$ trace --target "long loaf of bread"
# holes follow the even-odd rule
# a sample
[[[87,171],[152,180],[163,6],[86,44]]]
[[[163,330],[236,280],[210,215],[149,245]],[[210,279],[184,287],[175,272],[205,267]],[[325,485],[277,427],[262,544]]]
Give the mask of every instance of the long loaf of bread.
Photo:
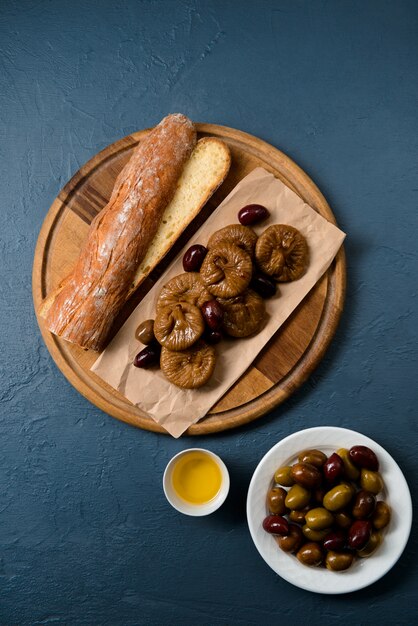
[[[130,160],[117,179],[109,202],[95,218],[90,227],[87,240],[72,272],[42,304],[40,312],[49,330],[64,339],[84,347],[99,351],[104,347],[113,322],[120,311],[135,280],[135,275],[156,233],[165,210],[176,190],[177,183],[196,143],[196,131],[191,121],[183,115],[173,114],[163,119],[136,148]]]

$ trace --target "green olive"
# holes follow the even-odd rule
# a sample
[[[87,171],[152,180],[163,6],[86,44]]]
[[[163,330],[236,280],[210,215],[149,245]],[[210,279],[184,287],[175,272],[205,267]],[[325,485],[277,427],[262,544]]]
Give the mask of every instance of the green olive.
[[[327,456],[322,452],[313,448],[312,450],[306,450],[302,452],[298,455],[298,461],[301,463],[307,463],[312,465],[320,469],[327,459]]]
[[[354,494],[353,490],[351,486],[347,484],[339,484],[326,493],[324,497],[323,504],[325,508],[332,512],[341,510],[347,506],[351,500]]]
[[[306,507],[310,500],[311,495],[309,490],[298,484],[294,484],[290,489],[287,494],[285,501],[286,508],[299,510]]]
[[[275,487],[270,490],[267,495],[267,506],[271,514],[283,515],[287,514],[288,510],[285,504],[285,499],[287,495],[287,491],[281,487]]]
[[[314,530],[310,528],[306,523],[302,528],[302,531],[304,535],[308,540],[321,542],[327,535],[330,531],[330,528],[326,528],[321,530]]]
[[[378,501],[371,519],[372,519],[372,523],[374,527],[378,530],[385,528],[389,524],[391,516],[391,511],[389,506],[386,502],[382,501]]]
[[[295,552],[299,549],[302,544],[304,540],[303,534],[301,528],[295,524],[289,524],[289,529],[287,535],[276,536],[275,538],[280,548],[285,552]]]
[[[310,529],[315,530],[322,530],[331,527],[334,521],[333,515],[326,509],[322,507],[316,507],[318,508],[311,509],[305,516],[306,523]]]
[[[290,487],[295,484],[291,474],[291,466],[283,466],[276,471],[274,477],[275,482],[281,486]]]
[[[326,557],[325,564],[327,569],[333,571],[342,571],[348,569],[351,565],[355,556],[349,552],[342,552],[328,551]]]
[[[372,531],[369,541],[363,549],[357,551],[357,555],[362,558],[366,558],[372,555],[376,550],[379,546],[382,541],[382,536],[380,532],[376,531]]]
[[[344,529],[349,529],[352,524],[354,520],[353,519],[346,511],[339,511],[334,514],[334,516],[335,522],[338,527]]]
[[[351,480],[357,480],[360,476],[360,471],[352,462],[349,456],[349,449],[342,448],[337,451],[338,456],[342,459],[344,467],[344,472],[346,477]]]
[[[303,525],[304,523],[305,525],[305,516],[309,509],[308,507],[304,507],[303,509],[299,510],[291,510],[288,516],[291,521],[295,523]]]
[[[135,334],[136,339],[145,345],[149,345],[155,340],[154,329],[154,319],[150,319],[142,322],[137,328]]]
[[[376,495],[383,489],[383,480],[378,472],[373,471],[363,468],[361,471],[361,475],[360,482],[362,488]]]
[[[299,550],[296,555],[299,561],[305,565],[312,566],[319,566],[323,561],[323,551],[321,547],[318,543],[314,542],[310,542],[303,545]]]
[[[353,497],[356,493],[357,489],[356,484],[350,481],[341,480],[339,484],[340,485],[344,485],[348,487],[351,490]]]

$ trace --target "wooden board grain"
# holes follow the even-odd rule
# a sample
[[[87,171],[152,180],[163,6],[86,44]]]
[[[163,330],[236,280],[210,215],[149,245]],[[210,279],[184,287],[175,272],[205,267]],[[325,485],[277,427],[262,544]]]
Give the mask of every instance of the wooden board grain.
[[[346,268],[344,251],[342,247],[330,268],[270,341],[247,371],[218,403],[212,409],[208,416],[188,429],[187,434],[196,435],[216,432],[242,425],[264,414],[282,402],[302,384],[322,358],[335,332],[344,305]],[[150,130],[143,130],[128,136],[109,146],[84,165],[61,191],[49,210],[38,238],[33,267],[33,298],[36,312],[43,299],[73,267],[86,236],[91,220],[107,203],[116,177],[130,157],[133,148]],[[171,251],[127,304],[115,327],[115,333],[137,303],[155,282],[190,236],[242,178],[257,166],[262,166],[280,179],[330,222],[337,223],[324,197],[309,177],[287,156],[262,140],[232,128],[208,124],[197,124],[199,136],[215,136],[226,142],[231,149],[232,165],[227,179]],[[165,432],[157,423],[90,371],[91,366],[97,357],[97,353],[86,351],[59,339],[45,329],[42,319],[38,316],[38,323],[48,349],[57,366],[80,393],[105,412],[132,425],[158,432]]]

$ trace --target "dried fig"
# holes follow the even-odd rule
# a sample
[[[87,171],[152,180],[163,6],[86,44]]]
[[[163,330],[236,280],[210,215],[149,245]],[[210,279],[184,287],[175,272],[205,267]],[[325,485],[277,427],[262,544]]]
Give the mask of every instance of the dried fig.
[[[208,242],[207,247],[209,249],[213,248],[221,243],[231,243],[239,247],[245,251],[253,258],[257,239],[257,234],[252,229],[247,226],[244,226],[240,224],[231,224],[219,230],[212,234]]]
[[[212,295],[207,291],[203,284],[199,273],[195,272],[187,272],[174,277],[162,287],[157,303],[157,311],[164,306],[173,306],[180,302],[187,302],[198,307],[202,306],[204,302],[212,299]]]
[[[252,262],[250,257],[245,251],[231,243],[222,243],[210,249],[204,260],[200,270],[200,274],[203,282],[212,295],[226,298],[238,295],[246,289],[251,279],[252,273]]]
[[[195,306],[187,302],[180,302],[173,306],[169,306],[163,307],[158,310],[154,324],[154,333],[156,338],[161,345],[172,351],[184,350],[197,341],[203,333],[205,326],[201,311]]]
[[[226,299],[220,298],[218,299],[224,310],[223,325],[224,331],[229,335],[235,337],[246,337],[259,331],[264,323],[266,311],[263,299],[256,293],[248,288],[242,295]]]
[[[190,348],[186,350],[173,352],[163,347],[161,353],[160,365],[162,371],[170,382],[181,388],[192,389],[199,388],[207,382],[213,373],[215,365],[215,349],[211,346],[207,345],[204,341],[200,340]]]
[[[258,239],[255,252],[256,261],[261,270],[274,278],[278,281],[283,282],[295,280],[301,277],[306,270],[309,256],[307,243],[305,237],[295,228],[289,225],[278,224],[268,227]]]

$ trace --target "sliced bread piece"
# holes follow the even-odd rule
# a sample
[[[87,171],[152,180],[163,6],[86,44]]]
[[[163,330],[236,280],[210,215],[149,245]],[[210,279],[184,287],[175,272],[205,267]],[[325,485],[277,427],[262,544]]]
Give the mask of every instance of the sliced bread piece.
[[[222,141],[213,137],[205,137],[199,140],[184,168],[177,185],[175,195],[163,214],[159,228],[150,245],[146,255],[138,267],[129,295],[131,295],[168,252],[184,230],[198,214],[202,208],[227,176],[231,162],[229,147]]]

